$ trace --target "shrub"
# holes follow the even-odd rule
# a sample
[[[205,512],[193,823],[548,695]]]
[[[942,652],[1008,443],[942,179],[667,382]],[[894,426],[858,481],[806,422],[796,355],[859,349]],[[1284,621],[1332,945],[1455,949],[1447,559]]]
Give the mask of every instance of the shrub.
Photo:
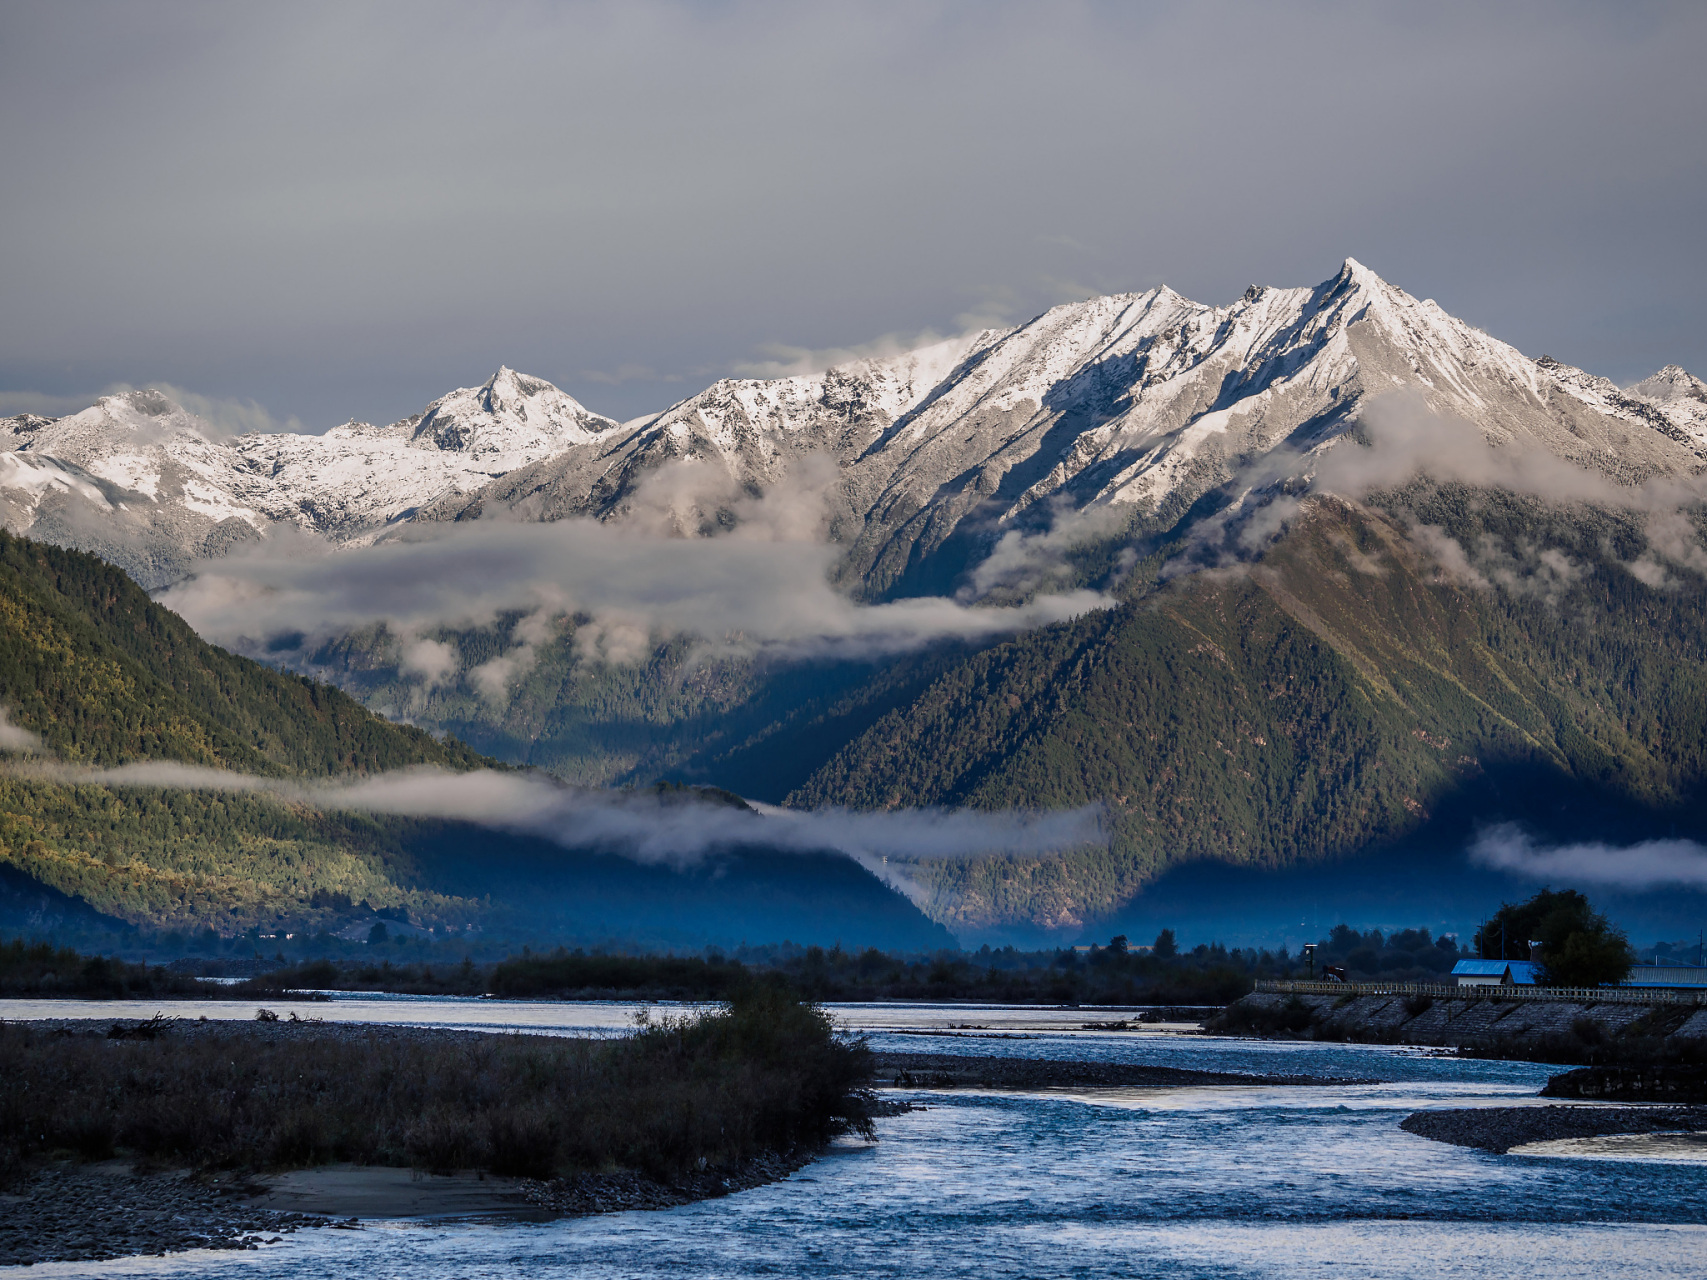
[[[0,1027],[0,1164],[67,1149],[93,1159],[117,1152],[193,1167],[290,1167],[337,1161],[407,1165],[438,1171],[473,1169],[537,1177],[617,1165],[668,1178],[705,1163],[720,1164],[796,1144],[816,1144],[847,1128],[871,1135],[875,1099],[864,1086],[871,1067],[865,1043],[839,1037],[826,1014],[775,983],[752,984],[708,1016],[649,1023],[628,1040],[590,1041],[521,1036],[418,1035],[375,1028],[355,1037],[306,1025],[263,1039],[238,1026],[168,1030],[150,1039],[47,1033],[19,1023]]]
[[[1265,1035],[1286,1033],[1295,1034],[1311,1028],[1315,1021],[1314,1009],[1294,994],[1280,1005],[1240,1001],[1228,1007],[1205,1024],[1209,1031]]]

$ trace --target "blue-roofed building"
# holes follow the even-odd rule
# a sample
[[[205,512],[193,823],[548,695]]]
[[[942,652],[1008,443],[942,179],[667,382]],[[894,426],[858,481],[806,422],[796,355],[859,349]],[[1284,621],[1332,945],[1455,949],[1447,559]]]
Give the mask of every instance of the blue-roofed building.
[[[1533,961],[1468,959],[1458,961],[1451,972],[1459,987],[1536,985],[1539,964]]]

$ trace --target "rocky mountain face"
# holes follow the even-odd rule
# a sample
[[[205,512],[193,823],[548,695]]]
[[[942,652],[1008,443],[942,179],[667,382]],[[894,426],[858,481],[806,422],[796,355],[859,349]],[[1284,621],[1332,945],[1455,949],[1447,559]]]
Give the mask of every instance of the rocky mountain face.
[[[1060,306],[1015,329],[986,331],[895,357],[854,362],[815,377],[719,382],[636,430],[533,463],[468,496],[450,496],[421,510],[421,519],[464,519],[500,506],[537,519],[620,514],[645,476],[667,460],[701,461],[729,484],[711,497],[772,487],[807,455],[831,456],[838,465],[829,500],[829,537],[846,549],[837,576],[849,590],[869,598],[966,590],[967,576],[1007,531],[1047,528],[1065,510],[1106,513],[1105,527],[1160,531],[1178,522],[1201,496],[1274,453],[1324,451],[1342,439],[1370,399],[1398,390],[1411,391],[1430,412],[1464,418],[1495,444],[1537,448],[1626,484],[1662,474],[1692,474],[1707,453],[1698,382],[1679,370],[1663,371],[1631,391],[1545,357],[1534,360],[1348,261],[1336,277],[1312,289],[1253,288],[1229,307],[1203,306],[1164,288]],[[715,526],[715,500],[690,509],[688,526]]]
[[[1433,412],[1472,422],[1492,444],[1533,447],[1627,485],[1657,475],[1693,474],[1707,455],[1707,402],[1701,381],[1672,366],[1628,390],[1545,357],[1533,360],[1352,262],[1315,289],[1253,288],[1228,307],[1194,303],[1165,288],[1059,306],[1015,329],[981,331],[896,356],[859,360],[810,377],[719,381],[654,418],[619,427],[545,382],[502,368],[482,387],[458,389],[389,427],[351,422],[319,436],[268,433],[226,439],[155,391],[126,392],[59,421],[29,416],[0,420],[0,495],[7,529],[108,554],[151,588],[186,571],[192,561],[289,527],[344,544],[368,542],[408,522],[457,521],[497,514],[535,520],[622,516],[665,462],[689,462],[701,469],[671,505],[682,533],[716,532],[739,497],[799,481],[806,458],[832,459],[824,532],[843,552],[835,574],[849,592],[867,598],[987,591],[1011,583],[970,577],[1005,532],[1045,530],[1067,511],[1100,513],[1103,529],[1162,530],[1178,522],[1199,498],[1277,452],[1322,454],[1345,436],[1372,398],[1404,389]]]
[[[1707,384],[1674,365],[1627,389],[1544,356],[1532,359],[1352,262],[1314,289],[1257,288],[1219,308],[1161,289],[1058,306],[1029,322],[789,379],[720,381],[653,418],[617,425],[547,384],[506,370],[392,426],[224,439],[154,392],[129,392],[67,419],[0,422],[0,499],[9,529],[95,551],[157,587],[237,548],[304,534],[345,550],[515,524],[566,523],[694,540],[738,536],[761,498],[785,500],[849,607],[1004,605],[1053,589],[1094,588],[1105,608],[996,643],[986,638],[859,658],[763,661],[701,651],[691,635],[655,633],[616,657],[586,645],[583,603],[560,590],[479,626],[452,619],[412,637],[434,661],[410,668],[382,616],[333,642],[267,655],[343,683],[372,707],[459,735],[483,750],[588,782],[696,781],[795,805],[1106,806],[1112,845],[1057,858],[924,862],[908,871],[935,917],[971,937],[1017,927],[1067,933],[1113,915],[1167,868],[1200,859],[1271,868],[1353,855],[1436,832],[1462,850],[1470,814],[1638,839],[1652,821],[1704,836],[1707,593],[1698,515],[1707,455]]]

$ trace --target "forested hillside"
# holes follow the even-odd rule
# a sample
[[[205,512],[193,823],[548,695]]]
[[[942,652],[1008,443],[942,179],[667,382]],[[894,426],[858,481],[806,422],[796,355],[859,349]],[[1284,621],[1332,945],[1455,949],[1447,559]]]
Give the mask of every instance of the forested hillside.
[[[869,661],[770,661],[709,655],[689,637],[663,638],[635,663],[584,661],[576,647],[577,620],[567,616],[552,623],[555,634],[512,681],[500,706],[467,681],[449,681],[429,689],[397,667],[397,640],[382,628],[368,629],[323,646],[308,664],[384,715],[421,718],[505,761],[533,766],[586,785],[647,785],[661,777],[708,779],[752,798],[774,802],[805,780],[813,766],[892,707],[910,699],[969,650],[957,644]],[[516,650],[519,615],[511,613],[487,627],[433,630],[427,638],[452,647],[465,665],[477,665]]]
[[[732,852],[683,871],[453,822],[327,811],[265,795],[65,782],[17,767],[0,773],[0,864],[9,864],[7,927],[60,931],[89,912],[59,895],[80,898],[96,911],[151,928],[314,930],[348,924],[356,903],[397,910],[419,926],[507,928],[527,937],[630,941],[659,946],[711,941],[847,941],[909,947],[949,944],[950,938],[872,876],[842,857]],[[279,777],[343,777],[421,764],[463,770],[492,763],[457,741],[386,721],[337,690],[230,654],[200,641],[180,618],[152,602],[124,573],[91,556],[0,534],[0,702],[13,729],[34,735],[47,762],[101,766],[164,760]]]
[[[789,799],[795,804],[1065,806],[1104,801],[1118,833],[1112,846],[1045,860],[1006,859],[922,864],[915,873],[938,893],[930,912],[955,927],[1020,923],[1064,929],[1107,915],[1167,867],[1201,859],[1268,867],[1315,863],[1377,848],[1429,824],[1507,817],[1572,834],[1651,834],[1654,823],[1698,829],[1707,764],[1707,595],[1693,576],[1650,587],[1628,569],[1644,544],[1631,518],[1585,509],[1560,510],[1499,494],[1427,488],[1388,497],[1387,511],[1327,497],[1259,561],[1197,574],[1141,593],[1123,607],[1013,640],[967,659],[835,753]],[[1445,535],[1481,562],[1450,575],[1418,543]]]
[[[261,774],[319,776],[380,771],[417,763],[465,768],[488,762],[454,739],[438,740],[421,730],[388,722],[333,687],[274,670],[204,642],[178,617],[152,601],[127,575],[98,558],[0,533],[0,696],[14,724],[37,734],[50,752],[66,762],[107,766],[145,759],[169,759]]]
[[[181,619],[151,601],[123,572],[92,556],[0,534],[0,700],[12,725],[35,735],[47,756],[74,765],[114,766],[144,760],[169,760],[270,776],[328,776],[426,764],[457,769],[486,763],[460,743],[387,722],[337,690],[230,654],[199,639]],[[0,858],[50,887],[126,920],[159,925],[234,928],[285,919],[332,921],[331,896],[405,906],[426,920],[466,922],[477,906],[426,886],[404,851],[410,824],[322,812],[261,796],[63,783],[0,773]]]
[[[1111,846],[1050,858],[923,863],[915,876],[935,893],[926,911],[956,930],[1071,930],[1112,915],[1167,869],[1208,859],[1264,869],[1321,864],[1428,835],[1461,853],[1475,820],[1517,819],[1536,831],[1635,840],[1663,831],[1707,831],[1700,797],[1707,767],[1707,590],[1698,574],[1674,566],[1662,580],[1641,559],[1650,544],[1642,515],[1583,505],[1565,507],[1496,490],[1421,484],[1362,502],[1320,496],[1275,544],[1218,567],[1168,578],[1185,544],[1158,537],[1120,589],[1123,605],[980,649],[948,646],[874,662],[774,665],[696,660],[687,643],[662,644],[638,666],[575,662],[569,641],[545,651],[516,689],[500,733],[469,690],[437,690],[433,718],[461,725],[496,752],[580,776],[645,782],[660,776],[727,787],[750,797],[795,805],[1036,807],[1106,804],[1116,836]],[[1085,549],[1086,581],[1104,582],[1111,556]],[[479,656],[481,635],[452,638]],[[499,623],[492,652],[508,646]]]

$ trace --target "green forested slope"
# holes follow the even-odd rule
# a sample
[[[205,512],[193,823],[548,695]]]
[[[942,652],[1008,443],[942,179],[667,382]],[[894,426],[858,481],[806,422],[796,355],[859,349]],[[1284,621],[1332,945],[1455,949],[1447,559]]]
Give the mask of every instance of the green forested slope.
[[[181,618],[152,602],[122,571],[92,556],[19,539],[0,531],[0,696],[14,723],[37,733],[47,748],[67,762],[106,766],[144,759],[169,759],[270,775],[310,775],[379,771],[422,762],[463,769],[483,762],[480,756],[455,740],[441,741],[416,728],[389,723],[332,687],[278,672],[203,642]]]
[[[47,751],[64,762],[107,767],[142,760],[170,760],[278,777],[372,772],[418,763],[465,769],[484,761],[465,746],[382,720],[339,691],[229,654],[200,640],[181,619],[156,605],[124,573],[91,556],[0,534],[0,700],[13,724],[36,734]],[[236,927],[280,917],[312,918],[315,892],[410,906],[425,918],[467,918],[475,907],[425,887],[404,850],[414,824],[323,813],[263,797],[55,783],[0,773],[0,859],[109,913],[148,923]]]
[[[1111,911],[1167,866],[1206,857],[1262,867],[1314,862],[1380,846],[1473,799],[1482,814],[1548,824],[1565,795],[1576,821],[1616,822],[1647,814],[1690,821],[1707,765],[1707,602],[1698,579],[1655,590],[1624,568],[1643,544],[1626,521],[1591,511],[1553,512],[1512,499],[1430,490],[1396,496],[1400,517],[1327,499],[1257,563],[1189,577],[1111,611],[1020,638],[972,657],[847,744],[789,798],[794,804],[1032,806],[1107,803],[1116,835],[1112,847],[1054,859],[923,865],[919,873],[940,891],[934,914],[954,925],[1070,927]],[[1448,578],[1410,530],[1425,522],[1456,538],[1501,578]]]
[[[454,822],[324,811],[264,795],[53,781],[48,773],[0,767],[0,861],[107,914],[154,927],[306,930],[351,923],[353,901],[405,909],[416,924],[518,929],[522,937],[636,941],[649,945],[836,940],[908,947],[946,945],[950,937],[869,873],[842,857],[729,850],[683,870]],[[201,642],[181,619],[154,604],[121,572],[89,556],[0,535],[0,706],[58,762],[101,767],[162,760],[281,777],[347,776],[423,764],[455,769],[491,764],[464,745],[381,719],[341,692],[230,654]]]

